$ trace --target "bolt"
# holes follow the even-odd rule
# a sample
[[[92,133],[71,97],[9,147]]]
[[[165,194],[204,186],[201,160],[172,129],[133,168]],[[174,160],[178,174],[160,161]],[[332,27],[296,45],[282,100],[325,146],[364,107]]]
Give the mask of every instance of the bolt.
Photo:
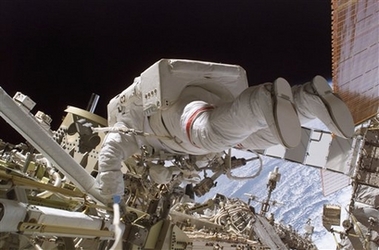
[[[141,237],[141,236],[137,231],[134,236],[135,236],[136,239],[140,239]]]

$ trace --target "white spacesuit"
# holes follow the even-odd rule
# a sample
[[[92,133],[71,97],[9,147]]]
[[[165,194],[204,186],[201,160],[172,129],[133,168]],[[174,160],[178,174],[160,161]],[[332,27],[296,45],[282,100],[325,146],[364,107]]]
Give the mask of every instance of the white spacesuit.
[[[257,86],[247,87],[237,95],[232,100],[220,91],[198,84],[191,84],[192,80],[183,88],[177,98],[164,109],[159,109],[149,114],[145,113],[143,99],[156,92],[156,90],[146,93],[141,88],[141,77],[136,78],[133,84],[113,99],[108,106],[108,118],[109,126],[125,127],[147,132],[166,137],[171,139],[160,139],[116,133],[109,133],[104,140],[102,149],[99,156],[99,172],[97,180],[101,189],[101,194],[108,198],[115,194],[124,195],[124,185],[121,170],[121,162],[134,154],[140,152],[141,145],[149,145],[156,151],[163,151],[180,154],[204,155],[210,153],[221,152],[233,147],[255,150],[260,149],[265,149],[274,145],[280,144],[287,148],[293,148],[299,144],[301,135],[301,124],[318,117],[335,135],[347,138],[352,137],[354,130],[353,120],[347,107],[332,91],[326,80],[320,76],[315,76],[311,82],[291,88],[286,80],[279,78],[272,83],[265,83]],[[158,74],[155,80],[159,82],[160,78]],[[222,79],[212,76],[215,80]],[[206,73],[204,78],[209,78]]]

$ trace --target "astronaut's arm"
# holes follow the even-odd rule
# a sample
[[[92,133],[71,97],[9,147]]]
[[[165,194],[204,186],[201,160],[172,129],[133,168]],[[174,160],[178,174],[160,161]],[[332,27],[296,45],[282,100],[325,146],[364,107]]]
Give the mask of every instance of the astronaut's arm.
[[[103,197],[111,202],[114,195],[118,195],[122,197],[124,194],[124,187],[123,174],[121,171],[121,162],[129,157],[135,153],[137,153],[139,149],[136,141],[134,137],[135,136],[123,134],[118,133],[110,132],[106,137],[103,143],[102,148],[99,154],[99,173],[97,177],[97,181],[99,185],[100,189],[100,193]],[[115,126],[125,126],[124,124],[120,123],[116,123]]]

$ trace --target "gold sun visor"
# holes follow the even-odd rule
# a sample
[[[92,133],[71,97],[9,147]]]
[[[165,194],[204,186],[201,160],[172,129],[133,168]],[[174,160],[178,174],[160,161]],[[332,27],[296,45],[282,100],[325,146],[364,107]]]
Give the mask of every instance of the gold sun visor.
[[[379,0],[332,0],[332,7],[333,11],[332,18],[332,61],[333,85],[334,89],[347,104],[353,115],[354,120],[356,124],[360,123],[374,116],[378,113],[379,105]]]

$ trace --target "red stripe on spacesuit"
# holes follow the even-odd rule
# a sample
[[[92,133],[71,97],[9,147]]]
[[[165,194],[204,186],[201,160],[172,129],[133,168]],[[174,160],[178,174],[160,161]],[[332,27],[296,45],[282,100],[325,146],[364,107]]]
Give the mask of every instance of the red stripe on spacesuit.
[[[186,130],[187,136],[192,145],[196,146],[197,147],[192,141],[191,138],[191,130],[193,123],[200,114],[209,110],[214,109],[214,107],[212,106],[208,106],[200,108],[193,113],[189,118],[187,121],[186,126]]]
[[[245,148],[242,143],[240,143],[235,146],[234,147],[234,148],[239,149],[245,149]]]

